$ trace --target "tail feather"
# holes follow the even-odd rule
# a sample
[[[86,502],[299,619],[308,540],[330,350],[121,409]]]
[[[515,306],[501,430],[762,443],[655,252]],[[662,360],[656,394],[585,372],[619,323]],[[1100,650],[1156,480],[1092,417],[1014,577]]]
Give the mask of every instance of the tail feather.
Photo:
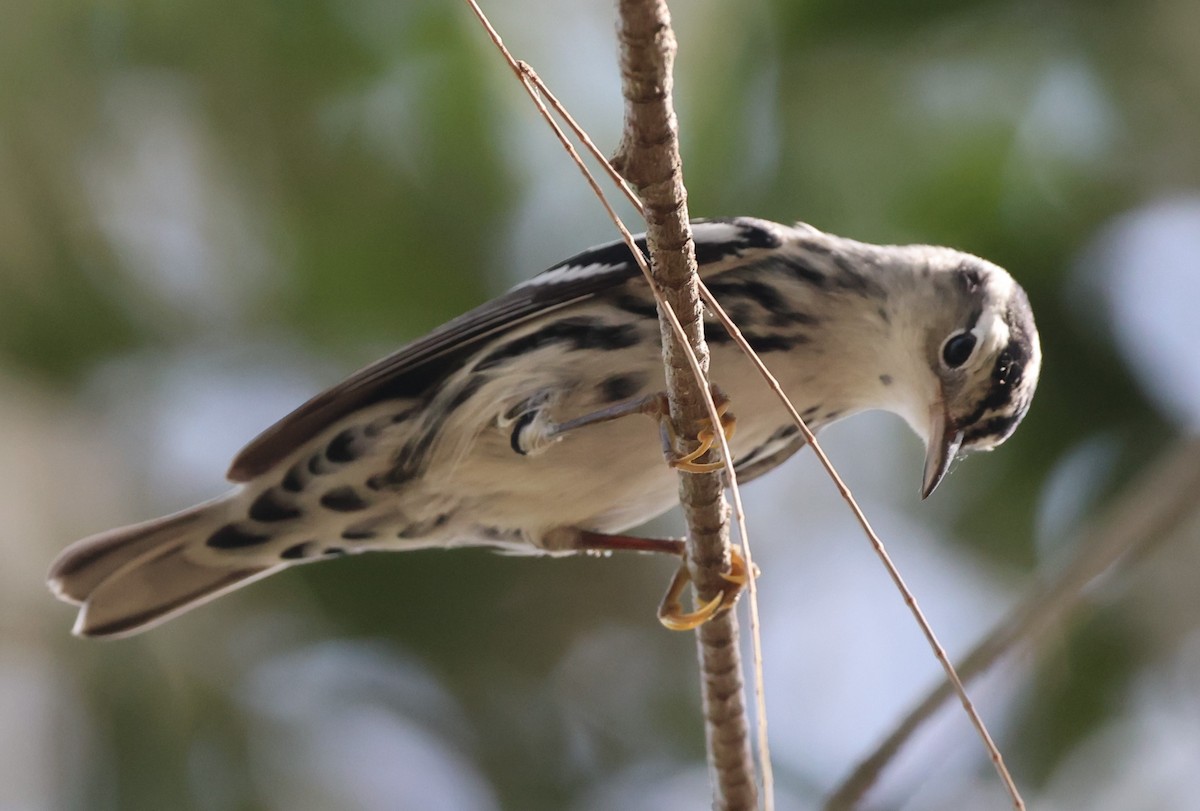
[[[64,550],[52,564],[49,576],[50,589],[61,599],[81,606],[99,585],[118,570],[145,556],[161,553],[166,545],[182,545],[194,531],[212,521],[213,509],[219,502],[210,502],[165,517],[111,530],[80,540]]]
[[[139,632],[242,585],[285,567],[280,564],[242,555],[221,556],[204,553],[204,543],[214,528],[221,526],[228,511],[224,498],[166,517],[96,535],[77,542],[63,552],[52,565],[49,575],[49,587],[60,599],[81,606],[73,633],[80,636],[124,636]]]

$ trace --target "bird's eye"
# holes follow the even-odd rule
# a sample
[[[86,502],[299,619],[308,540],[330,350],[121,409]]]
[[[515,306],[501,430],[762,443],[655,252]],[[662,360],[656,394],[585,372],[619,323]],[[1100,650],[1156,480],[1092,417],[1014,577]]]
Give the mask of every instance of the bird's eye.
[[[976,337],[971,332],[961,332],[951,335],[945,342],[942,349],[942,358],[947,367],[954,369],[962,366],[970,357],[976,344]]]

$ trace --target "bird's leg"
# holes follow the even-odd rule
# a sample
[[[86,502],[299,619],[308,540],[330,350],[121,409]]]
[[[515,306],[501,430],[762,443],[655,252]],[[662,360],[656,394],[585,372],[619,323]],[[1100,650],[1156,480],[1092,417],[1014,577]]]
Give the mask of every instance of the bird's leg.
[[[538,452],[570,431],[638,413],[654,417],[658,421],[664,456],[672,468],[695,473],[710,472],[723,468],[723,462],[701,463],[695,462],[715,445],[715,434],[711,426],[702,429],[696,437],[701,446],[682,457],[675,454],[667,394],[659,392],[619,403],[560,423],[549,422],[542,410],[527,412],[527,416],[517,421],[510,444],[518,453]],[[693,612],[684,612],[680,600],[691,577],[686,561],[682,562],[659,606],[658,617],[664,626],[673,630],[692,630],[733,606],[747,580],[745,561],[736,549],[731,549],[731,570],[720,575],[731,585]],[[580,550],[653,552],[684,556],[687,551],[682,540],[642,538],[624,535],[610,535],[585,531],[572,538],[572,547]],[[722,429],[727,439],[732,438],[736,419],[728,412],[730,399],[714,386],[712,391]]]
[[[658,400],[666,395],[652,394],[617,403],[559,423],[551,419],[548,403],[535,399],[522,405],[529,408],[514,421],[510,439],[511,449],[522,455],[538,455],[563,438],[568,433],[578,429],[611,421],[634,414],[644,414],[655,416],[662,410]]]
[[[695,438],[700,444],[698,448],[682,456],[674,452],[674,434],[670,424],[668,399],[666,393],[658,392],[618,403],[560,423],[552,422],[543,408],[532,409],[515,422],[510,443],[514,450],[524,455],[539,453],[571,431],[636,414],[644,414],[655,418],[658,422],[664,455],[670,467],[692,473],[711,472],[723,468],[723,462],[701,463],[694,461],[709,451],[716,443],[715,434],[711,426],[701,429]],[[712,391],[722,429],[727,440],[732,438],[736,424],[735,417],[729,411],[730,399],[714,385]]]
[[[612,405],[554,425],[549,433],[553,438],[579,428],[611,421],[634,414],[642,414],[657,417],[661,414],[665,406],[665,394],[660,392],[616,403]]]
[[[731,585],[715,597],[692,612],[684,612],[680,599],[691,577],[686,560],[682,562],[659,606],[658,618],[667,629],[681,631],[692,630],[731,608],[735,604],[748,578],[745,560],[735,547],[731,550],[730,571],[719,574]],[[612,551],[636,551],[669,554],[683,556],[687,550],[683,540],[643,538],[624,535],[610,535],[585,531],[580,533],[576,541],[578,548],[585,550]]]

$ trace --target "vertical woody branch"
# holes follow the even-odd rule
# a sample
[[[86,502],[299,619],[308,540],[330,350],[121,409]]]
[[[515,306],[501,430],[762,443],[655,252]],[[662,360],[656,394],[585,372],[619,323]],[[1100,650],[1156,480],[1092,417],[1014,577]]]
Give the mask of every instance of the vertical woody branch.
[[[694,246],[690,227],[672,96],[672,69],[676,45],[665,0],[618,0],[623,95],[626,101],[623,138],[613,163],[636,189],[645,206],[649,249],[654,276],[667,301],[674,310],[703,369],[708,372],[708,350],[704,340],[702,310],[698,294]],[[757,790],[746,715],[736,616],[731,610],[698,628],[708,758],[714,782],[714,808],[729,811],[757,808]],[[729,514],[720,472],[700,474],[681,473],[680,497],[688,527],[688,564],[700,598],[706,601],[716,596],[726,584],[718,575],[729,567]],[[677,437],[694,437],[705,424],[707,408],[684,353],[666,319],[660,319],[672,423]]]

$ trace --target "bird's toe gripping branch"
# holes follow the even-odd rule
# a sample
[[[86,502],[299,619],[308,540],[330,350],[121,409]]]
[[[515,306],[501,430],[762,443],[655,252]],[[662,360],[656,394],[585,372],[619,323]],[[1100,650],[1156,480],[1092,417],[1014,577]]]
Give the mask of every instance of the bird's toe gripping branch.
[[[744,559],[736,548],[731,548],[730,571],[719,575],[730,584],[710,601],[691,612],[684,611],[681,602],[682,595],[692,578],[686,560],[682,562],[659,606],[658,618],[666,628],[679,631],[693,630],[734,606],[750,576]],[[687,553],[683,540],[643,538],[621,535],[612,535],[590,532],[582,532],[575,536],[575,549],[652,552],[682,556]]]
[[[745,560],[736,548],[731,548],[730,571],[719,574],[729,584],[716,596],[692,612],[684,612],[680,600],[683,592],[691,579],[690,570],[685,560],[678,569],[658,609],[658,618],[667,629],[678,631],[693,630],[733,607],[749,579],[749,574]]]
[[[671,426],[668,400],[665,393],[659,392],[614,405],[553,426],[546,435],[555,438],[573,430],[637,413],[653,416],[659,423],[664,455],[672,468],[692,473],[714,472],[723,468],[724,462],[696,462],[718,444],[711,422],[697,433],[698,448],[680,457],[674,450],[674,434]],[[691,612],[684,611],[681,602],[682,595],[692,578],[686,559],[677,571],[658,609],[658,618],[666,628],[679,631],[693,630],[734,606],[749,578],[746,562],[735,547],[731,552],[731,569],[719,575],[730,584],[708,602]],[[607,551],[620,550],[665,553],[683,556],[686,552],[684,542],[677,540],[650,539],[585,531],[573,537],[575,548]],[[733,437],[737,419],[729,412],[730,398],[714,385],[712,393],[722,431],[727,441]],[[517,434],[514,432],[513,447],[518,450]]]
[[[693,473],[707,473],[722,469],[725,463],[721,461],[703,463],[695,461],[719,444],[710,420],[705,420],[707,427],[700,429],[695,440],[700,443],[696,449],[682,456],[676,454],[673,448],[675,435],[670,423],[669,410],[665,395],[662,395],[655,415],[659,421],[665,455],[670,466],[675,469]],[[736,424],[736,417],[729,412],[730,398],[714,385],[711,389],[722,431],[728,443],[734,435]]]
[[[697,440],[700,444],[698,448],[681,457],[672,459],[668,462],[673,468],[693,473],[702,473],[711,472],[722,469],[724,465],[724,461],[718,461],[707,463],[696,462],[695,460],[701,457],[716,445],[716,435],[710,426],[698,432]],[[718,413],[721,423],[721,429],[727,442],[731,440],[734,434],[736,426],[736,417],[728,411],[729,403],[725,402],[718,404]]]

